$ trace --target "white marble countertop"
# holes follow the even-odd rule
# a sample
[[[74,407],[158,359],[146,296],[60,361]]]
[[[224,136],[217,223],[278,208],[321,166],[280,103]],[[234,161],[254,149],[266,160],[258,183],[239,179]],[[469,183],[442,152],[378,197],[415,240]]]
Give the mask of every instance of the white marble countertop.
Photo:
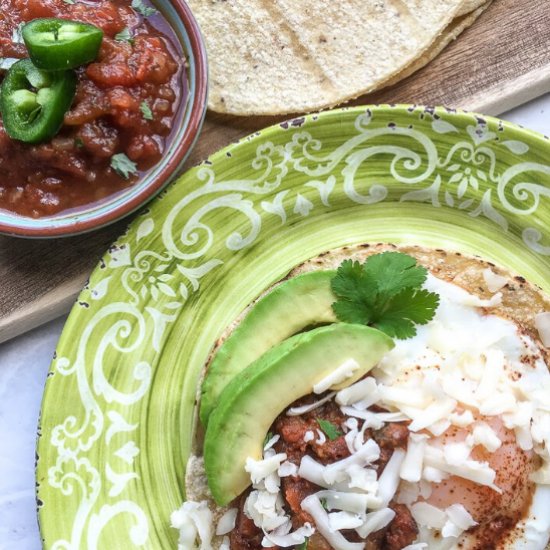
[[[0,478],[0,550],[39,550],[41,546],[36,519],[34,471],[36,428],[40,406],[43,386],[55,346],[66,318],[60,318],[0,346],[0,470],[3,474]],[[545,134],[550,135],[550,93],[522,107],[505,114],[501,117]]]

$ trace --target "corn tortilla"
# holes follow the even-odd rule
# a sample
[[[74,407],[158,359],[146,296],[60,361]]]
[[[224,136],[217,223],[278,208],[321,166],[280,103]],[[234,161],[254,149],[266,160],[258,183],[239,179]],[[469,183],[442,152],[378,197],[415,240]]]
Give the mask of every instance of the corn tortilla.
[[[238,115],[273,115],[312,111],[336,105],[378,88],[394,76],[404,70],[429,49],[456,17],[478,4],[478,0],[331,0],[189,0],[189,4],[202,29],[209,55],[210,73],[210,87],[209,108],[214,111]]]
[[[457,14],[459,17],[470,13],[484,5],[486,2],[486,0],[464,0],[462,7]]]
[[[471,26],[480,15],[492,4],[493,0],[481,2],[476,2],[476,4],[482,4],[474,10],[456,18],[435,41],[426,53],[421,56],[402,71],[390,79],[388,82],[384,83],[384,87],[392,86],[421,69],[434,59],[453,41],[466,29]]]

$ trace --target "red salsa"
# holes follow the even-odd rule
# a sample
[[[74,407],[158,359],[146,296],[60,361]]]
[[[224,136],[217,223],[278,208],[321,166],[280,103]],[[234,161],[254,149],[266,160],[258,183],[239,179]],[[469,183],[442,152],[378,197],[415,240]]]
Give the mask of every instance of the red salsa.
[[[141,175],[157,163],[168,146],[187,92],[184,58],[177,38],[160,13],[145,17],[131,6],[131,0],[70,1],[66,0],[0,0],[0,58],[26,58],[29,53],[18,37],[21,24],[37,18],[53,17],[93,24],[103,30],[104,36],[97,59],[88,65],[78,68],[76,96],[59,133],[48,142],[33,145],[14,140],[8,136],[0,118],[0,209],[35,218],[47,216],[99,201],[135,183]],[[137,167],[137,171],[126,178],[112,167],[112,156],[124,153]],[[140,1],[141,6],[150,6]]]

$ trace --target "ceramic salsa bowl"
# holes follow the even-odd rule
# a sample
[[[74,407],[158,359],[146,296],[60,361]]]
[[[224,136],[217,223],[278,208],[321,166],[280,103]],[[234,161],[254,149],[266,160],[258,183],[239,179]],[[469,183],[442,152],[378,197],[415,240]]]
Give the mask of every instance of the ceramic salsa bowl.
[[[207,66],[206,51],[198,25],[184,0],[152,0],[164,20],[159,23],[152,22],[153,26],[169,24],[172,31],[172,39],[178,41],[186,61],[183,71],[178,74],[176,83],[181,85],[177,93],[181,94],[180,105],[172,120],[173,126],[170,136],[166,138],[166,146],[160,161],[147,170],[140,172],[136,182],[96,202],[91,202],[50,215],[35,218],[18,214],[4,209],[0,206],[0,233],[16,236],[44,238],[73,235],[86,232],[109,224],[133,212],[163,189],[178,173],[194,145],[202,125],[206,110],[207,88]]]

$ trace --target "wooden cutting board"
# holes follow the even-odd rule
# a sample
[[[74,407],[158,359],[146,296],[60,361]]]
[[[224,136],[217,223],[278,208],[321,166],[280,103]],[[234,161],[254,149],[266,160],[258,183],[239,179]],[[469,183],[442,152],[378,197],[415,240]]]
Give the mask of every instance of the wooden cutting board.
[[[496,115],[550,91],[550,3],[546,0],[495,0],[488,10],[464,33],[427,67],[392,87],[356,100],[353,105],[400,102],[453,107]],[[110,243],[121,233],[129,220],[125,220],[100,231],[83,236],[45,241],[32,241],[0,236],[0,341],[8,339],[68,311],[88,275]],[[199,141],[187,163],[187,168],[196,164],[218,149],[252,132],[288,117],[270,118],[261,117],[239,118],[208,113]]]

